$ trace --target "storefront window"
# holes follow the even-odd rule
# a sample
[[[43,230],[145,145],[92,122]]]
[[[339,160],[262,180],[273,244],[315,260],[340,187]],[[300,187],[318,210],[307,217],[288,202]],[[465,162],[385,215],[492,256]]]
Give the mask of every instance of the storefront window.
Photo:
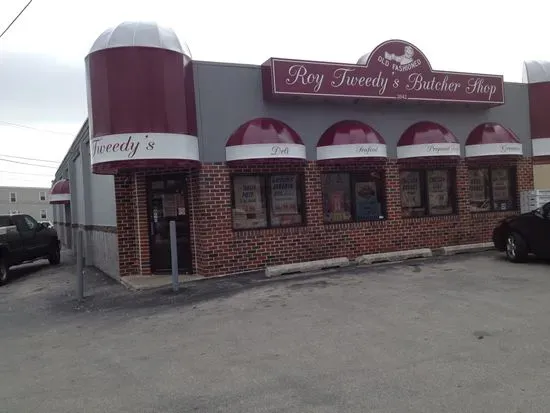
[[[278,174],[274,175],[239,175],[233,176],[233,229],[248,229],[293,226],[303,224],[303,192],[301,175],[295,174]]]
[[[449,215],[455,213],[454,170],[448,169],[442,169],[438,170],[400,170],[401,201],[403,214],[406,217],[432,216],[443,215]]]
[[[470,193],[470,209],[472,212],[503,211],[515,209],[516,205],[514,193],[515,193],[515,170],[512,168],[479,168],[479,169],[469,169]]]
[[[348,173],[328,173],[322,175],[322,187],[324,219],[325,223],[333,223],[355,221],[364,221],[384,219],[383,212],[383,196],[381,175],[374,173],[358,174]]]

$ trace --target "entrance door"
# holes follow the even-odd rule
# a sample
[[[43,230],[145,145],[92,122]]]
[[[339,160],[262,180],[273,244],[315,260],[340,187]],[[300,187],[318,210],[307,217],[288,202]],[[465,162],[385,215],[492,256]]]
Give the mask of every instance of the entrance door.
[[[151,260],[151,269],[153,273],[165,273],[171,271],[171,257],[169,224],[172,220],[176,222],[176,231],[179,273],[192,273],[192,267],[189,213],[187,198],[186,175],[177,175],[175,176],[167,176],[151,177],[148,182],[149,213]]]

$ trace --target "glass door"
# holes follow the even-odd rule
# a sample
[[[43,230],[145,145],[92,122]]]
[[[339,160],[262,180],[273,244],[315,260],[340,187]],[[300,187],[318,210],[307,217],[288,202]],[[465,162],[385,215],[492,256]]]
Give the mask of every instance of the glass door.
[[[181,174],[176,176],[168,176],[150,177],[148,184],[151,261],[151,269],[153,273],[166,273],[171,271],[170,233],[169,229],[170,221],[176,221],[176,231],[179,273],[183,274],[192,272],[190,225],[187,197],[186,176]]]

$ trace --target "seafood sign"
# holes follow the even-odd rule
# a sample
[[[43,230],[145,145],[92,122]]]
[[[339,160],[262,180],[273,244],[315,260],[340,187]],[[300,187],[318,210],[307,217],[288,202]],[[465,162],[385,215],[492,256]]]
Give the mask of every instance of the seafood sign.
[[[366,65],[358,65],[302,61],[271,58],[262,67],[264,95],[267,99],[288,96],[316,96],[324,98],[339,98],[430,101],[451,102],[460,102],[474,104],[499,105],[504,103],[503,77],[498,75],[484,75],[465,73],[434,71],[422,52],[410,43],[394,40],[379,45],[369,56]]]

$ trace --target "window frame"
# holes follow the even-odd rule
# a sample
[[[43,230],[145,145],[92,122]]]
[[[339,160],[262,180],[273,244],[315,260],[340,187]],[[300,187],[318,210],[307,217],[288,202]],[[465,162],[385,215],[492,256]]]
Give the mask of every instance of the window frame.
[[[350,198],[350,219],[338,221],[328,221],[325,219],[324,200],[323,198],[322,213],[322,217],[324,225],[333,225],[353,223],[376,222],[386,221],[388,219],[387,214],[387,201],[385,171],[383,170],[355,171],[347,170],[341,171],[329,171],[321,172],[321,195],[324,199],[323,180],[323,175],[328,175],[345,174],[349,177],[348,181]],[[382,195],[379,199],[381,206],[380,214],[385,218],[379,219],[357,219],[357,212],[356,197],[355,188],[355,184],[359,182],[370,182],[372,181],[376,182],[377,192]],[[370,181],[363,178],[371,176],[375,173],[379,173],[381,176],[378,180],[374,179]]]
[[[39,194],[39,201],[45,201],[47,200],[46,193],[45,191],[40,191]],[[43,200],[42,198],[43,196]]]
[[[232,173],[230,177],[231,183],[231,210],[232,230],[236,232],[261,230],[270,229],[278,229],[302,227],[307,226],[305,178],[304,172],[265,172],[251,173]],[[235,177],[260,177],[260,180],[265,200],[266,216],[266,226],[246,228],[234,228],[234,222],[235,196]],[[273,176],[297,176],[297,189],[299,193],[297,197],[299,213],[301,217],[301,223],[297,224],[281,225],[273,226],[271,216],[272,196],[271,192],[270,179]]]
[[[399,185],[399,198],[401,205],[401,218],[406,219],[429,218],[454,216],[458,214],[458,202],[457,179],[457,174],[456,167],[448,167],[428,168],[421,168],[417,167],[409,168],[400,168],[398,173]],[[429,197],[429,193],[427,181],[427,174],[432,171],[448,171],[451,183],[448,195],[451,199],[450,204],[452,208],[451,212],[446,214],[434,214],[430,213]],[[425,213],[422,215],[405,215],[401,199],[401,172],[418,172],[419,174],[421,198],[421,208],[423,208]]]
[[[9,202],[12,203],[17,203],[17,192],[11,192],[10,190],[9,195]],[[11,199],[13,198],[13,200]],[[13,194],[13,197],[12,196]]]
[[[487,213],[504,212],[517,211],[519,205],[517,193],[517,166],[494,166],[486,165],[484,166],[478,166],[468,167],[468,207],[471,213],[480,213],[482,214]],[[486,210],[479,210],[471,211],[471,200],[470,177],[470,171],[478,171],[481,170],[487,170],[489,195],[488,199],[490,208]],[[508,171],[509,175],[510,194],[512,195],[512,207],[508,209],[496,209],[494,205],[493,186],[492,175],[494,169],[504,169]]]
[[[46,219],[48,219],[47,214],[47,210],[45,209],[41,209],[40,212],[40,219],[48,220]]]

